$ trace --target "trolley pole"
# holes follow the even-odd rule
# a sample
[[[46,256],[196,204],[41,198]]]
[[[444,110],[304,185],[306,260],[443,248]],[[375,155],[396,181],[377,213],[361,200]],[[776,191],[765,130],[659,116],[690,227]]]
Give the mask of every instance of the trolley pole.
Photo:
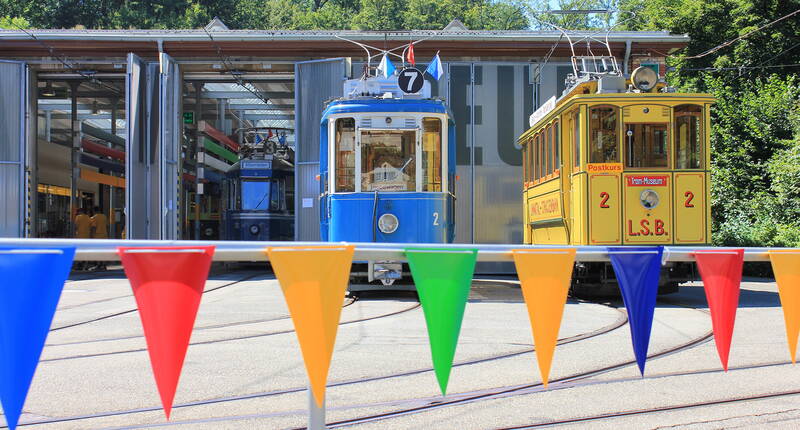
[[[313,392],[309,385],[308,392],[309,405],[308,410],[308,430],[322,430],[326,429],[325,422],[325,404],[323,399],[323,405],[321,408],[317,406]]]

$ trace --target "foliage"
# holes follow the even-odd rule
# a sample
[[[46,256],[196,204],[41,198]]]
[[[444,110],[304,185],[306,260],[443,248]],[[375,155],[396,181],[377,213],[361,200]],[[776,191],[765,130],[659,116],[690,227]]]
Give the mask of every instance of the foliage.
[[[0,29],[25,29],[30,27],[30,23],[26,20],[22,18],[7,16],[0,16]]]
[[[140,0],[0,0],[0,15],[23,17],[35,28],[84,28],[99,29],[130,28],[200,28],[216,15],[232,29],[288,29],[292,30],[325,29],[394,30],[409,29],[441,29],[454,19],[460,19],[469,29],[525,29],[528,25],[523,6],[510,0],[254,0],[166,0],[155,2]]]
[[[570,14],[556,14],[551,12],[555,10],[618,10],[619,0],[556,0],[555,5],[552,0],[533,0],[527,3],[526,7],[533,29],[555,31],[554,25],[565,29],[576,30],[604,29],[614,26],[627,18],[628,14],[623,14],[619,17],[612,13]]]

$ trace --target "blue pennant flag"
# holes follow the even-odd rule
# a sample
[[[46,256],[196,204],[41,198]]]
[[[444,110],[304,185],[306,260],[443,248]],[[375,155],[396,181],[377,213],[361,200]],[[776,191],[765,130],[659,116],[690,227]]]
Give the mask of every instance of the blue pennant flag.
[[[65,281],[69,275],[75,251],[75,247],[62,247],[43,249],[8,247],[0,247],[0,398],[8,427],[12,430],[16,427],[56,309]]]
[[[389,59],[388,54],[384,54],[380,63],[377,70],[383,77],[387,78],[395,73],[396,69],[393,64]]]
[[[643,376],[646,361],[659,282],[663,247],[609,247],[608,252],[613,268],[618,281],[625,306],[627,310],[634,352],[640,372]]]
[[[427,73],[433,77],[438,81],[444,73],[442,64],[438,52],[425,71]]]

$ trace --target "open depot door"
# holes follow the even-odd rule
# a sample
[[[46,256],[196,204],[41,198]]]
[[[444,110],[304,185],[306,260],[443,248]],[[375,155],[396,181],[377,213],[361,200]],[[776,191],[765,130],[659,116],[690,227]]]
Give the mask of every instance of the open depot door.
[[[343,96],[343,84],[348,74],[349,59],[343,58],[298,62],[295,66],[295,120],[296,134],[295,209],[295,240],[309,241],[320,240],[319,183],[315,178],[319,172],[320,124],[325,101]]]
[[[0,128],[0,188],[0,237],[26,237],[25,212],[27,196],[25,160],[26,156],[26,139],[25,112],[27,108],[26,97],[28,88],[27,67],[25,63],[9,61],[0,61]]]
[[[178,65],[166,54],[160,54],[159,63],[147,63],[130,52],[127,63],[126,86],[127,90],[126,115],[128,121],[126,145],[126,219],[127,239],[175,239],[179,237],[180,141],[181,135],[180,112],[180,91],[181,79]]]

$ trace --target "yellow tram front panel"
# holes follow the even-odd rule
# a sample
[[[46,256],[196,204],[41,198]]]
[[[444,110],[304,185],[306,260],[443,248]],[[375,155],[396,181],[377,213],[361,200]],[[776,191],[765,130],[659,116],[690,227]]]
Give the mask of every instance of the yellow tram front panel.
[[[672,185],[671,171],[644,173],[643,172],[625,173],[623,181],[625,201],[625,213],[623,218],[624,240],[625,244],[636,244],[640,243],[655,244],[671,244],[673,235],[672,228],[672,212],[671,207]]]
[[[621,224],[622,211],[620,194],[622,165],[615,163],[600,163],[598,164],[588,164],[587,169],[589,181],[589,245],[608,245],[621,244],[622,239]]]
[[[675,244],[700,244],[707,243],[706,234],[706,208],[708,203],[706,193],[706,174],[702,172],[676,172],[674,176],[675,180],[674,190],[675,202]]]

